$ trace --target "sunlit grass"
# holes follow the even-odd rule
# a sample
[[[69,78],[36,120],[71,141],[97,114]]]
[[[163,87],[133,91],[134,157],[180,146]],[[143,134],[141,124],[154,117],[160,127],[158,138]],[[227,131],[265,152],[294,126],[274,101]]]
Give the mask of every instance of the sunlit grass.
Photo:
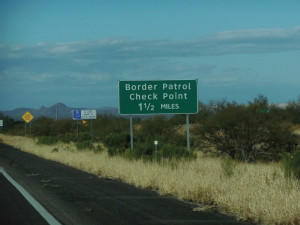
[[[284,176],[283,172],[278,163],[265,164],[261,163],[253,164],[236,163],[233,169],[233,173],[228,175],[222,166],[222,160],[218,158],[206,157],[199,155],[197,159],[193,161],[172,162],[166,161],[158,163],[138,161],[129,161],[119,156],[113,157],[109,157],[106,151],[99,153],[95,153],[91,151],[78,151],[74,144],[64,144],[60,143],[50,146],[36,145],[34,140],[29,138],[7,136],[1,135],[0,137],[4,142],[24,151],[29,152],[48,159],[54,160],[97,175],[121,180],[125,182],[142,188],[146,188],[158,191],[161,195],[173,195],[180,199],[202,203],[210,204],[217,208],[221,211],[243,220],[265,224],[286,224],[293,225],[300,224],[300,193],[299,182],[296,180],[287,180]],[[197,210],[204,210],[211,207],[204,207]]]

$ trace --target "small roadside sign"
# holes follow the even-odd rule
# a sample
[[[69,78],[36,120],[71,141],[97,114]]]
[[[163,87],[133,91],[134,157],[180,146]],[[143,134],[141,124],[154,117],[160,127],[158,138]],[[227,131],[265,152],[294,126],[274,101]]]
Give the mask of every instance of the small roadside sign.
[[[81,110],[81,119],[89,120],[90,119],[96,119],[96,112],[95,108],[94,110],[85,109],[87,110]]]
[[[81,110],[73,110],[73,119],[76,120],[81,120]]]
[[[73,110],[73,120],[77,120],[77,140],[79,135],[79,130],[78,126],[79,124],[79,120],[81,120],[82,125],[86,126],[87,124],[87,120],[91,120],[91,137],[93,137],[93,131],[92,120],[96,119],[97,115],[96,109],[77,109]]]
[[[84,110],[73,110],[73,119],[76,120],[89,120],[96,119],[96,110],[94,109],[90,110],[86,109]]]
[[[22,115],[22,119],[27,123],[28,123],[35,117],[28,111]]]
[[[0,127],[3,127],[3,120],[0,120]]]

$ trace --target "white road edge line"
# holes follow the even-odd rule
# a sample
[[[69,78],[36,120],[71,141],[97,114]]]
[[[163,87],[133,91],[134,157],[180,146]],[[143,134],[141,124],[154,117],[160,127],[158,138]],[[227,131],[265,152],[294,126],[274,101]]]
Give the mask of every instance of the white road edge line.
[[[0,173],[2,173],[9,182],[21,193],[24,197],[35,209],[50,225],[61,225],[61,223],[52,216],[41,204],[37,201],[21,186],[1,167],[0,168]]]

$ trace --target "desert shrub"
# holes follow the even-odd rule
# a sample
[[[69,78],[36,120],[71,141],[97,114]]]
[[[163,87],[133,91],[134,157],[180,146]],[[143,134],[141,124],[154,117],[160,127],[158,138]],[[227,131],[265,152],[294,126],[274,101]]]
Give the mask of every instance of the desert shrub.
[[[90,141],[91,139],[91,134],[88,132],[80,132],[79,135],[79,141]]]
[[[153,155],[154,151],[154,144],[152,140],[151,139],[147,139],[144,143],[138,142],[134,144],[134,147],[131,151],[131,149],[126,152],[126,158],[135,159],[140,159],[142,158],[147,159],[151,159]]]
[[[96,153],[100,153],[100,152],[104,151],[104,149],[102,145],[98,145],[98,146],[93,148],[93,151]]]
[[[297,101],[290,102],[287,107],[284,111],[284,113],[286,116],[287,120],[288,120],[295,124],[300,123],[300,95],[297,100]]]
[[[143,159],[144,160],[151,161],[156,160],[154,161],[159,161],[167,159],[173,160],[188,159],[196,159],[196,154],[192,151],[188,151],[184,148],[169,144],[164,145],[160,146],[156,152],[154,145],[152,141],[148,141],[144,143],[137,143],[135,144],[133,149],[126,148],[121,146],[122,147],[111,147],[108,149],[108,153],[111,157],[112,156],[120,155],[128,159],[133,160]]]
[[[186,148],[174,145],[168,144],[164,145],[157,151],[157,158],[158,160],[163,159],[177,159],[175,160],[182,159],[194,159],[196,158],[196,154],[192,151],[188,151]]]
[[[72,119],[61,119],[63,120],[54,121],[54,126],[52,130],[52,131],[54,134],[59,135],[69,133],[76,133],[76,125]]]
[[[138,132],[134,135],[137,137],[137,142],[143,142],[148,139],[151,139],[152,141],[156,140],[163,141],[163,143],[171,143],[174,139],[174,135],[176,134],[177,128],[176,126],[173,126],[171,122],[169,122],[168,118],[165,117],[160,115],[161,116],[157,116],[147,119],[143,120],[140,124],[140,128]]]
[[[266,161],[279,160],[282,153],[291,151],[297,144],[297,138],[290,132],[290,124],[286,123],[282,123],[274,113],[268,109],[268,103],[266,97],[260,96],[254,100],[254,102],[247,105],[239,105],[235,102],[231,103],[226,102],[219,106],[209,120],[203,121],[202,125],[198,130],[199,136],[203,141],[203,143],[209,143],[216,148],[216,150],[224,154],[228,155],[233,159],[239,159],[248,162],[253,162],[257,160],[262,160]]]
[[[137,159],[146,158],[150,159],[153,153],[153,146],[149,147],[149,145],[147,145],[137,144],[139,143],[135,144],[133,149],[127,148],[123,146],[113,146],[108,148],[108,152],[109,156],[114,156],[119,155],[124,157],[128,159]]]
[[[77,135],[74,133],[64,133],[66,134],[62,134],[58,135],[59,142],[60,141],[64,143],[76,142],[77,140]]]
[[[182,134],[176,134],[172,137],[171,142],[165,144],[169,144],[177,146],[181,146],[182,148],[186,148],[187,144],[187,138],[186,133]],[[191,135],[190,136],[190,145],[191,147],[195,147],[196,139],[196,137]],[[190,130],[190,134],[192,133]]]
[[[33,119],[32,126],[32,134],[35,136],[54,136],[53,130],[54,124],[54,120],[50,118],[45,117],[41,117],[34,120]]]
[[[300,179],[300,150],[299,150],[292,153],[286,153],[283,155],[282,162],[281,162],[285,177],[290,178],[295,177],[296,179]]]
[[[123,118],[110,115],[98,115],[96,120],[94,122],[93,120],[93,125],[94,133],[97,139],[102,141],[108,136],[112,133],[121,133],[125,131],[127,131],[128,133],[129,127],[129,123],[128,119]]]
[[[82,150],[86,149],[87,150],[91,150],[93,149],[93,145],[90,140],[86,140],[84,141],[80,141],[76,143],[76,146],[78,150]]]
[[[54,136],[40,136],[42,137],[38,137],[37,144],[40,145],[52,145],[57,143],[58,142],[58,138]]]
[[[122,132],[120,133],[112,133],[105,137],[103,141],[106,146],[109,147],[118,147],[129,148],[130,144],[130,135],[126,132]]]
[[[9,131],[14,129],[14,127],[15,121],[11,118],[7,116],[3,116],[5,115],[1,112],[0,113],[0,120],[3,120],[3,127],[0,128],[0,133],[2,132],[7,133]]]
[[[118,155],[123,155],[125,153],[126,149],[127,148],[121,147],[111,146],[113,147],[109,147],[108,150],[108,155],[112,157]]]

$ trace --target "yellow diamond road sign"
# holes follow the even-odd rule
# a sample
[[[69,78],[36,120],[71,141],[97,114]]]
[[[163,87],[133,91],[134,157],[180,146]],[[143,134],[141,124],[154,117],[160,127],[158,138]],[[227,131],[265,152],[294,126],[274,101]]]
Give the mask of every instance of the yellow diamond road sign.
[[[28,111],[22,115],[22,119],[27,123],[28,123],[35,117]]]

